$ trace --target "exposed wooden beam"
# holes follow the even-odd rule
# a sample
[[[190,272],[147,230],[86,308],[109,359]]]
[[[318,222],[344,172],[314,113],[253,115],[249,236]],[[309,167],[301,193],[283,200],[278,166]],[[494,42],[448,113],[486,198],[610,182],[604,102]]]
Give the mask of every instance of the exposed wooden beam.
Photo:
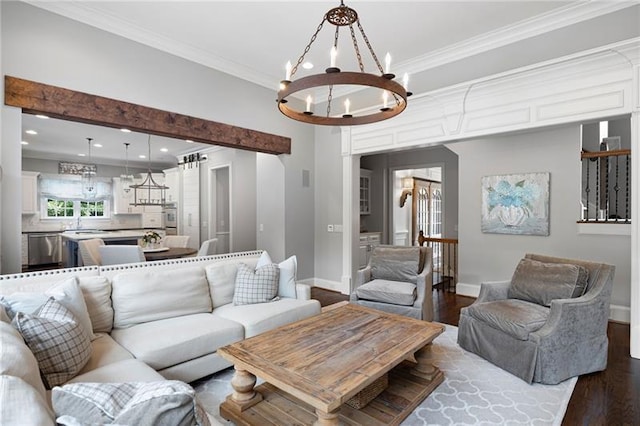
[[[13,77],[5,75],[5,105],[22,108],[23,112],[33,114],[42,114],[61,119],[116,128],[127,128],[133,131],[168,137],[191,140],[203,143],[272,154],[291,154],[291,138],[266,133],[139,105]]]

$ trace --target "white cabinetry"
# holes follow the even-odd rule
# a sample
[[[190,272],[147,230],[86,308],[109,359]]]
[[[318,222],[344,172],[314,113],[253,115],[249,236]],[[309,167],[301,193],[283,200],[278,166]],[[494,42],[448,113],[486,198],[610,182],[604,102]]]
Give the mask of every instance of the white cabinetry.
[[[149,228],[163,228],[162,206],[144,206],[142,216],[142,227],[146,229]]]
[[[38,210],[38,172],[32,172],[24,171],[22,174],[22,214],[35,214]]]
[[[364,169],[360,169],[359,192],[359,210],[361,215],[370,214],[371,212],[370,199],[371,201],[371,181],[372,171]]]
[[[190,235],[189,243],[189,247],[197,249],[200,244],[200,193],[199,189],[200,185],[200,168],[195,168],[182,170],[182,182],[181,189],[182,201],[179,207],[180,212],[179,235]]]
[[[380,245],[381,241],[381,233],[377,232],[373,232],[369,233],[361,233],[359,240],[359,268],[365,268],[369,262],[369,261],[373,247]]]
[[[168,188],[166,191],[166,203],[174,203],[179,202],[180,190],[179,185],[180,181],[179,176],[179,170],[176,168],[164,170],[165,176],[165,184]]]
[[[142,206],[132,206],[134,190],[130,189],[128,193],[125,192],[120,178],[112,178],[113,182],[113,214],[141,214],[143,211]]]

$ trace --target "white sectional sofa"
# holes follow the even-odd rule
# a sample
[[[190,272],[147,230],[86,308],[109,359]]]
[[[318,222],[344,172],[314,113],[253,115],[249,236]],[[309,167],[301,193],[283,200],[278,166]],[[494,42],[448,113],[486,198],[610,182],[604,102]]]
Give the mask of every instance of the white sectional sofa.
[[[231,366],[215,352],[220,347],[283,325],[321,313],[319,301],[310,299],[310,287],[293,282],[295,299],[290,290],[278,289],[280,297],[268,303],[237,305],[233,303],[236,274],[240,263],[255,267],[263,252],[253,251],[212,256],[111,266],[74,268],[0,276],[0,295],[10,298],[18,293],[42,293],[64,281],[77,279],[92,326],[91,356],[80,372],[65,383],[150,382],[168,379],[190,382]],[[37,362],[17,330],[9,324],[9,318],[0,305],[0,341],[2,345],[0,355],[0,424],[56,424],[51,404],[51,394],[41,380]]]

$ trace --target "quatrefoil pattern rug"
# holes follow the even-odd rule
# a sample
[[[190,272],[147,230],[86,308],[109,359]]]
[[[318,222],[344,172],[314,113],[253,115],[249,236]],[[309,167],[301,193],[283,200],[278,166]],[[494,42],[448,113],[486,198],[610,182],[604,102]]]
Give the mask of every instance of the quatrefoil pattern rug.
[[[530,385],[479,357],[460,348],[456,343],[457,327],[447,325],[445,332],[434,340],[432,352],[432,362],[445,374],[445,380],[401,425],[560,425],[577,379],[573,378],[555,386],[536,384]],[[205,409],[220,424],[231,424],[219,416],[218,406],[232,390],[230,383],[234,370],[230,368],[193,384],[197,392],[198,398]]]

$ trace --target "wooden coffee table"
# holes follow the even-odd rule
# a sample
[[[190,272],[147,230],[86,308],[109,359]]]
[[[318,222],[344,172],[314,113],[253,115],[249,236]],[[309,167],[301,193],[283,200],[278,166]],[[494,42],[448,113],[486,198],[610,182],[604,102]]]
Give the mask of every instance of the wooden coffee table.
[[[338,425],[341,420],[349,419],[348,424],[398,424],[444,380],[443,374],[428,363],[431,342],[445,330],[443,325],[413,319],[352,304],[348,304],[302,321],[281,327],[219,349],[217,353],[235,364],[235,373],[231,382],[234,391],[220,406],[221,416],[239,425],[292,424]],[[343,404],[386,373],[388,373],[389,386],[373,401],[359,410]],[[265,383],[255,388],[256,376],[264,379]]]

